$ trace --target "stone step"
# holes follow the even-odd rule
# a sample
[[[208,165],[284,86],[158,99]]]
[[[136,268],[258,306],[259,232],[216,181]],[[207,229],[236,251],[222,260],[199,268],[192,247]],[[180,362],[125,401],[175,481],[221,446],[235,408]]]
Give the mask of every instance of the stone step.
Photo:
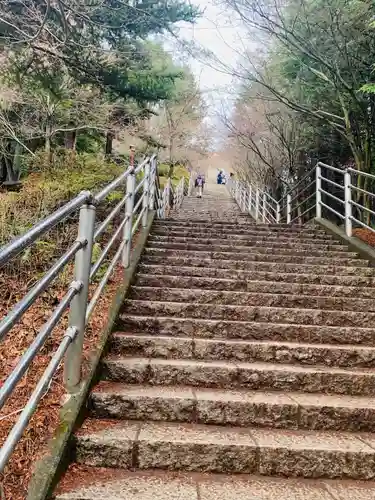
[[[128,300],[124,302],[125,306],[120,317],[126,315],[169,316],[184,318],[219,319],[223,320],[252,321],[270,323],[280,323],[314,325],[358,327],[372,328],[375,324],[375,313],[362,312],[313,309],[307,309],[268,307],[260,307],[243,306],[188,303],[136,300]]]
[[[221,361],[198,361],[190,359],[134,358],[123,358],[115,356],[109,356],[102,361],[103,379],[110,381],[131,384],[172,385],[188,385],[199,387],[227,389],[270,390],[278,390],[282,391],[369,396],[375,396],[375,371],[366,369],[346,369],[333,367],[315,366],[296,366],[292,365],[255,362],[253,363]]]
[[[237,248],[230,247],[225,251],[219,251],[218,253],[233,255],[233,253],[244,256],[249,254],[266,255],[270,254],[282,256],[311,257],[336,258],[345,259],[360,259],[357,253],[342,249],[337,251],[329,250],[322,250],[313,248],[307,249],[278,247],[276,244],[272,246],[251,246],[244,251],[242,250],[240,254]],[[210,247],[203,250],[198,250],[168,249],[168,247],[155,247],[150,243],[146,250],[148,249],[160,252],[172,252],[176,254],[179,254],[183,252],[196,252],[200,254],[208,253],[210,254],[214,253]]]
[[[177,337],[192,337],[196,339],[205,338],[215,338],[219,333],[222,338],[260,341],[299,342],[314,344],[339,344],[375,346],[375,328],[340,327],[290,324],[213,320],[190,318],[167,317],[153,315],[149,316],[133,315],[123,314],[117,323],[118,328],[125,332],[142,332],[146,334]]]
[[[257,228],[251,231],[249,230],[236,233],[232,232],[209,230],[201,230],[191,229],[182,231],[156,228],[151,231],[151,236],[159,236],[167,238],[195,238],[193,239],[206,238],[213,239],[217,238],[221,239],[250,240],[256,237],[275,237],[287,239],[288,238],[307,238],[317,240],[321,239],[325,241],[334,239],[332,236],[322,231],[299,231],[288,232],[287,230],[283,231],[257,230]]]
[[[193,226],[198,227],[203,227],[224,228],[225,226],[229,228],[236,228],[239,226],[243,226],[244,230],[246,226],[242,221],[245,220],[250,228],[254,227],[261,228],[278,228],[282,229],[289,228],[294,229],[304,227],[297,225],[293,224],[289,225],[285,223],[279,224],[266,224],[260,223],[256,224],[250,216],[246,216],[241,219],[241,223],[237,224],[236,225],[234,221],[232,222],[217,220],[205,219],[202,218],[197,221],[192,221],[189,219],[175,219],[171,218],[162,220],[160,219],[155,220],[152,227],[168,227],[175,226],[184,227],[182,226],[189,227]]]
[[[375,368],[375,348],[348,345],[312,344],[298,342],[260,341],[237,339],[227,339],[218,337],[212,338],[202,338],[148,335],[144,334],[116,332],[112,335],[111,348],[111,353],[122,356],[153,357],[168,359],[191,359],[207,361],[218,361],[222,360],[250,362],[267,362],[287,364],[333,366],[339,367]]]
[[[243,427],[260,427],[286,429],[323,430],[354,432],[375,432],[375,403],[373,398],[355,396],[321,395],[302,393],[248,391],[244,390],[228,391],[217,389],[205,389],[186,386],[166,386],[128,385],[117,383],[101,382],[91,393],[89,404],[89,414],[91,418],[141,420],[183,422],[200,424],[229,425]]]
[[[209,267],[219,269],[242,269],[247,271],[270,272],[278,271],[280,273],[325,274],[350,276],[354,275],[359,276],[375,277],[375,268],[367,267],[345,266],[335,265],[335,263],[329,265],[325,264],[312,264],[280,262],[274,262],[269,259],[261,261],[239,260],[230,259],[226,260],[221,259],[207,259],[191,257],[175,256],[170,256],[166,259],[164,255],[152,255],[145,253],[141,262],[148,264],[160,264],[167,260],[169,265],[188,267]]]
[[[369,434],[361,434],[359,438],[354,434],[323,431],[299,431],[235,427],[231,428],[207,425],[133,421],[107,422],[104,428],[98,429],[98,420],[87,420],[82,430],[76,437],[76,458],[78,463],[96,467],[109,467],[149,469],[182,470],[188,472],[219,472],[314,478],[340,478],[369,480],[375,477],[375,445],[373,436]]]
[[[373,277],[363,276],[357,274],[351,275],[309,273],[304,268],[305,274],[301,270],[294,273],[290,272],[280,272],[279,267],[273,272],[260,271],[257,265],[256,270],[251,271],[240,269],[229,269],[214,267],[197,267],[177,265],[171,265],[168,260],[168,265],[161,265],[142,262],[139,267],[139,271],[144,274],[146,273],[164,275],[176,275],[194,277],[226,278],[228,279],[262,281],[266,280],[274,282],[328,285],[335,285],[360,287],[375,287],[375,280]]]
[[[247,241],[245,246],[241,241],[241,245],[236,242],[229,241],[224,244],[222,240],[215,240],[217,244],[193,243],[180,243],[156,241],[150,237],[148,240],[148,245],[154,247],[187,250],[194,250],[227,252],[238,251],[246,252],[255,247],[262,247],[273,248],[276,250],[280,248],[285,249],[311,250],[312,251],[317,250],[338,251],[342,250],[347,252],[348,248],[346,246],[335,243],[329,244],[315,243],[311,244],[299,243],[291,240],[286,242],[278,242],[274,240],[259,240]]]
[[[299,226],[282,224],[250,224],[247,226],[243,224],[236,225],[228,223],[221,224],[213,223],[206,223],[202,222],[185,225],[176,222],[175,224],[168,223],[164,224],[162,220],[156,220],[152,227],[152,230],[161,231],[178,231],[185,232],[190,231],[193,226],[198,232],[212,231],[220,233],[224,233],[228,230],[233,232],[238,231],[237,235],[248,231],[253,232],[253,230],[278,233],[301,233],[306,232],[330,235],[330,234],[320,227]]]
[[[76,464],[68,472],[66,485],[59,489],[56,500],[96,500],[100,499],[113,500],[273,500],[371,500],[375,497],[375,483],[371,481],[333,480],[322,480],[282,478],[277,478],[236,474],[236,476],[219,474],[182,473],[157,470],[128,471],[121,469],[86,468]]]
[[[204,260],[210,259],[215,260],[222,260],[226,261],[230,260],[243,261],[272,262],[295,263],[318,265],[328,265],[360,267],[369,267],[369,261],[358,258],[347,258],[347,254],[343,253],[340,257],[314,257],[307,255],[289,255],[273,253],[268,254],[252,252],[252,246],[248,252],[238,252],[233,248],[231,252],[222,252],[200,251],[168,249],[149,246],[144,249],[144,255],[159,257],[162,262],[171,257],[184,259],[189,258]]]
[[[178,288],[174,287],[170,288],[165,287],[139,286],[140,285],[131,287],[129,298],[137,300],[154,300],[166,302],[192,302],[206,304],[236,305],[270,307],[299,308],[353,311],[368,311],[375,312],[375,301],[371,299],[346,298],[326,296],[292,295],[268,293],[253,293],[237,291],[226,291],[204,290],[197,288]],[[268,292],[274,292],[270,288]]]
[[[158,235],[156,234],[150,234],[148,241],[151,242],[157,241],[164,242],[176,243],[195,244],[218,245],[222,244],[232,246],[247,246],[249,243],[252,244],[254,240],[266,242],[301,244],[327,244],[331,245],[340,244],[336,240],[325,237],[326,238],[317,238],[305,236],[291,236],[285,237],[281,235],[271,235],[259,233],[254,233],[254,235],[239,239],[232,238],[212,237],[206,235],[198,238],[190,236],[182,237]]]
[[[321,297],[321,308],[324,308],[325,300],[344,300],[348,308],[352,301],[348,302],[347,297],[371,299],[366,302],[368,310],[375,310],[375,303],[372,298],[375,297],[375,288],[342,286],[336,285],[321,285],[259,281],[253,281],[206,277],[159,275],[138,273],[135,282],[136,286],[153,287],[180,288],[189,289],[198,288],[202,290],[216,290],[244,292],[266,294],[286,294],[289,296],[312,296]]]

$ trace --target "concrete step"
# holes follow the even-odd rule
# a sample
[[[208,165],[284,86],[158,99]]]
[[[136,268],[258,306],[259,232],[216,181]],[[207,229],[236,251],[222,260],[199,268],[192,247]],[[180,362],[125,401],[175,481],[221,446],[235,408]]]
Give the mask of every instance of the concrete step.
[[[278,265],[274,272],[259,271],[259,266],[255,266],[257,270],[251,271],[242,269],[238,269],[213,267],[197,267],[178,265],[171,265],[168,259],[168,265],[153,264],[142,262],[139,267],[139,271],[144,274],[147,273],[163,275],[176,275],[192,277],[201,277],[222,278],[239,280],[266,281],[301,284],[337,285],[355,287],[375,287],[375,277],[362,276],[355,273],[351,275],[309,273],[305,268],[295,272],[281,272]]]
[[[351,311],[364,311],[375,312],[375,301],[371,299],[345,298],[326,296],[275,294],[269,287],[269,293],[255,293],[236,291],[229,291],[203,290],[199,288],[183,288],[160,286],[162,287],[142,286],[137,286],[131,287],[129,298],[137,300],[154,300],[166,302],[193,302],[207,304],[235,305],[269,307],[299,308],[336,310]]]
[[[261,228],[278,228],[282,229],[289,228],[294,229],[304,227],[299,225],[278,224],[271,224],[255,223],[253,219],[249,216],[244,216],[246,217],[241,217],[241,223],[237,224],[233,221],[226,221],[207,219],[202,218],[197,221],[192,221],[189,219],[175,219],[171,218],[162,220],[159,219],[154,221],[153,227],[172,227],[170,226],[189,227],[193,226],[196,227],[203,227],[222,228],[226,227],[230,228],[235,229],[239,226],[244,229],[246,228],[246,223],[245,225],[244,220],[250,228],[254,227]]]
[[[192,337],[196,339],[205,338],[215,338],[219,333],[222,338],[261,341],[298,342],[317,344],[342,344],[375,346],[375,327],[364,328],[341,326],[331,326],[270,323],[203,319],[171,317],[153,315],[149,316],[133,315],[127,313],[118,318],[117,327],[123,331],[135,333],[142,332],[146,334],[177,337]]]
[[[238,233],[223,231],[218,231],[210,229],[204,230],[196,229],[192,228],[183,230],[174,229],[172,230],[163,228],[154,228],[151,233],[151,236],[158,236],[166,238],[192,238],[197,239],[201,238],[218,239],[250,240],[256,237],[276,237],[284,239],[291,238],[307,238],[317,240],[333,240],[334,237],[322,231],[311,231],[307,230],[301,231],[280,231],[254,228],[253,230],[242,230],[238,229]]]
[[[364,433],[358,437],[354,434],[316,431],[293,431],[235,427],[229,428],[207,425],[128,421],[122,422],[107,422],[103,429],[99,430],[96,420],[87,420],[82,430],[76,437],[76,458],[78,463],[96,467],[109,467],[149,469],[182,470],[189,472],[219,472],[314,478],[328,478],[371,479],[375,477],[375,445],[373,436]]]
[[[349,249],[345,246],[334,242],[330,243],[331,244],[318,242],[310,243],[302,242],[300,243],[293,240],[289,240],[285,242],[277,242],[276,240],[264,239],[263,240],[259,239],[250,240],[245,242],[241,239],[241,245],[237,241],[232,242],[231,240],[225,243],[221,240],[200,240],[199,244],[195,240],[190,243],[178,243],[174,242],[156,241],[151,236],[148,240],[148,245],[154,247],[187,250],[228,252],[232,252],[234,250],[240,252],[247,252],[253,247],[264,247],[278,249],[287,249],[315,251],[314,250],[340,251],[341,250],[346,251]]]
[[[241,224],[236,225],[228,223],[209,223],[201,221],[197,223],[189,224],[191,223],[181,224],[181,220],[175,223],[171,223],[168,221],[157,220],[153,225],[152,230],[171,231],[190,231],[192,227],[201,232],[208,230],[217,232],[236,231],[240,234],[247,231],[251,232],[255,230],[279,233],[285,232],[292,233],[298,233],[305,232],[320,233],[330,235],[321,226],[305,226],[281,224],[251,224],[247,225]]]
[[[274,242],[298,244],[300,243],[309,244],[340,244],[335,240],[328,237],[318,238],[300,235],[296,236],[290,235],[287,237],[281,234],[279,235],[260,233],[255,233],[252,235],[246,236],[246,238],[237,239],[233,238],[211,237],[208,235],[197,238],[190,236],[181,237],[150,234],[148,241],[155,241],[176,243],[197,244],[208,244],[217,245],[222,244],[238,246],[245,246],[249,243],[251,244],[254,240],[268,242]]]
[[[141,261],[147,264],[158,264],[163,263],[167,260],[169,265],[180,265],[184,267],[212,267],[218,269],[242,269],[247,271],[256,270],[260,272],[270,272],[277,271],[281,273],[324,274],[351,276],[351,275],[362,276],[375,277],[375,268],[367,267],[343,266],[337,265],[334,260],[332,264],[328,265],[280,262],[273,262],[269,259],[261,261],[254,261],[227,259],[229,260],[215,259],[206,259],[193,257],[175,256],[170,256],[166,259],[165,255],[151,255],[146,253]]]
[[[129,385],[118,383],[101,382],[91,393],[89,404],[89,414],[91,418],[106,419],[120,419],[183,422],[200,424],[229,425],[243,427],[258,427],[303,430],[324,430],[354,432],[375,432],[375,403],[373,398],[347,396],[284,392],[269,392],[238,390],[227,391],[219,389],[205,389],[186,386],[167,386]]]
[[[375,306],[373,299],[375,296],[375,288],[342,286],[336,285],[322,285],[258,281],[251,281],[220,278],[179,276],[146,274],[138,273],[135,282],[136,286],[151,287],[180,288],[189,289],[198,288],[202,290],[213,290],[267,294],[286,294],[289,296],[314,296],[321,298],[321,304],[320,308],[324,308],[324,304],[329,303],[330,299],[335,300],[343,300],[347,304],[345,308],[349,308],[349,304],[354,304],[350,299],[349,303],[347,297],[369,299],[366,303],[369,310],[374,310]]]
[[[130,357],[152,357],[168,359],[191,359],[207,361],[219,361],[266,362],[286,364],[334,366],[338,367],[375,368],[375,348],[346,345],[315,344],[273,341],[260,341],[237,339],[227,339],[218,337],[212,338],[175,337],[142,334],[117,332],[112,335],[111,348],[111,354]]]
[[[129,471],[118,469],[87,468],[77,465],[69,471],[67,484],[62,486],[55,500],[95,500],[99,499],[114,500],[273,500],[371,500],[375,497],[375,483],[371,481],[366,482],[347,480],[323,480],[274,478],[261,476],[188,473],[181,473],[156,470]]]
[[[120,317],[128,314],[132,315],[155,316],[171,316],[183,318],[193,318],[237,321],[273,323],[280,323],[329,326],[361,327],[372,328],[375,324],[375,313],[344,311],[313,309],[307,309],[268,307],[259,307],[227,305],[204,304],[155,301],[139,300],[126,300],[124,309]]]
[[[297,248],[279,247],[276,245],[271,246],[250,246],[244,253],[242,250],[241,256],[249,253],[262,254],[290,255],[304,257],[325,257],[355,259],[359,258],[358,254],[354,252],[350,252],[344,248],[337,251],[327,250],[323,250],[312,248],[308,249],[304,248]],[[150,246],[147,248],[153,248],[154,250],[157,248],[161,251],[165,251],[167,252],[172,251],[167,247],[163,248]],[[228,253],[233,254],[233,252],[238,253],[237,249],[231,249],[223,253]],[[206,251],[212,253],[212,248],[204,250],[194,250],[198,252],[204,252]],[[173,252],[179,253],[187,250],[172,249]]]
[[[353,395],[358,396],[375,396],[375,371],[365,369],[348,369],[319,366],[300,366],[259,362],[199,361],[190,359],[134,358],[123,358],[116,356],[109,356],[102,361],[103,379],[110,381],[131,384],[169,385],[186,385],[209,388],[261,390],[265,391],[274,390],[298,392]]]
[[[369,267],[369,262],[356,256],[352,258],[347,256],[347,254],[343,252],[341,256],[336,257],[332,256],[325,257],[321,256],[300,255],[271,253],[269,254],[255,252],[251,246],[248,252],[239,252],[234,249],[230,252],[221,252],[182,250],[176,249],[155,248],[151,246],[144,248],[144,255],[156,256],[160,258],[162,262],[171,257],[185,258],[221,260],[227,261],[229,260],[246,261],[275,262],[296,263],[318,265],[335,265],[340,266]]]

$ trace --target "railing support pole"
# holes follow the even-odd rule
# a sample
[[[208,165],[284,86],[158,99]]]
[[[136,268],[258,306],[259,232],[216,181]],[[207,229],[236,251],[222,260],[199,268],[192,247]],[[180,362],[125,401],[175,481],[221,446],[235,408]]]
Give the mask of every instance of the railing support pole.
[[[249,214],[251,214],[252,198],[252,187],[250,183],[249,185],[249,191],[248,206],[248,210],[247,210]]]
[[[263,196],[263,204],[262,202],[263,208],[263,223],[266,223],[266,194],[264,191]]]
[[[150,191],[150,177],[151,171],[150,164],[151,163],[147,162],[144,168],[144,175],[145,181],[143,186],[144,192],[144,194],[142,206],[143,210],[142,223],[142,227],[146,227],[147,226],[148,214],[149,203]]]
[[[131,241],[133,221],[133,215],[135,191],[135,185],[136,181],[134,172],[132,172],[127,178],[126,194],[128,195],[126,206],[126,211],[125,216],[127,220],[124,227],[123,238],[125,242],[124,248],[122,254],[122,264],[124,268],[128,268],[130,264]]]
[[[149,201],[149,210],[153,210],[155,205],[155,197],[156,181],[157,165],[157,161],[155,157],[152,161],[151,166],[150,172]]]
[[[289,193],[287,196],[287,223],[289,224],[291,223],[292,209],[292,201],[291,196]]]
[[[64,375],[64,383],[68,392],[73,392],[80,382],[81,378],[82,354],[86,321],[86,311],[87,307],[93,244],[93,240],[95,224],[95,206],[91,205],[85,205],[80,208],[78,235],[78,239],[86,242],[85,246],[77,252],[75,257],[74,280],[82,284],[81,290],[72,300],[69,317],[69,327],[76,328],[77,333],[73,341],[70,345],[65,356]]]
[[[351,175],[349,171],[344,172],[344,179],[345,201],[345,231],[347,236],[350,237],[352,236],[352,209],[351,200],[352,196],[351,189]]]
[[[256,222],[258,222],[259,214],[259,190],[257,187],[256,192],[256,199],[255,216]]]
[[[322,208],[321,203],[322,199],[321,192],[321,168],[319,164],[316,167],[316,218],[321,218],[322,216]]]
[[[191,197],[193,188],[193,174],[191,171],[189,176],[188,193],[188,197]]]
[[[277,202],[276,207],[276,223],[279,224],[281,219],[281,211],[280,204],[281,203]]]

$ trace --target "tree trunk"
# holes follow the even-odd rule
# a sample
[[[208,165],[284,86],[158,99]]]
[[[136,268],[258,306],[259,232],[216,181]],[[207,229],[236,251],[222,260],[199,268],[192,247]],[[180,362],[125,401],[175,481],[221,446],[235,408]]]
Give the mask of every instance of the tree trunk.
[[[114,134],[111,132],[107,132],[106,136],[105,155],[108,156],[112,155],[113,149],[113,144]]]
[[[46,155],[47,165],[50,166],[52,161],[51,140],[52,130],[52,126],[48,118],[47,121],[45,131],[45,149]]]
[[[15,179],[17,182],[20,178],[21,172],[20,173],[21,165],[21,156],[23,152],[23,148],[22,145],[17,142],[16,141],[14,153],[13,167]]]
[[[75,151],[76,150],[77,132],[75,129],[74,131],[66,132],[64,138],[64,140],[65,148],[68,149]]]

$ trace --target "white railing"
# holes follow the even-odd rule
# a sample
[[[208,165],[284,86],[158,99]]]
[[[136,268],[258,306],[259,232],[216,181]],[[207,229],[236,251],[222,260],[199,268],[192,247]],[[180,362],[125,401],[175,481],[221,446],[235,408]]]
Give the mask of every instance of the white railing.
[[[347,236],[352,236],[353,225],[363,227],[375,232],[375,175],[358,171],[352,168],[341,169],[324,163],[319,162],[278,201],[265,190],[242,181],[229,179],[227,187],[243,212],[249,213],[257,222],[270,223],[304,224],[315,217],[319,218],[323,216],[336,222],[344,224]]]
[[[176,187],[173,191],[173,208],[174,210],[178,210],[182,204],[185,192],[185,179],[186,178],[182,177]]]
[[[257,221],[261,221],[264,223],[278,223],[280,220],[280,204],[269,194],[265,191],[257,187],[252,186],[251,184],[229,178],[227,184],[229,191],[237,202],[243,212],[247,212],[253,216]]]
[[[7,335],[41,294],[48,289],[53,281],[74,258],[74,277],[65,295],[53,311],[0,389],[0,411],[65,313],[69,309],[68,327],[59,346],[0,450],[0,472],[1,474],[43,396],[48,390],[53,377],[64,358],[64,384],[68,393],[75,393],[81,381],[82,355],[85,327],[112,272],[120,261],[124,269],[130,265],[130,254],[133,237],[140,226],[146,227],[149,210],[156,210],[157,217],[164,218],[169,211],[171,183],[169,179],[162,193],[160,189],[157,167],[157,160],[154,156],[146,159],[137,167],[130,166],[125,172],[98,193],[83,192],[36,225],[28,232],[0,249],[0,267],[6,265],[27,248],[31,246],[42,236],[58,224],[74,214],[78,215],[77,240],[52,266],[32,288],[7,314],[0,322],[0,342]],[[98,221],[96,213],[109,194],[120,189],[125,194],[104,221]],[[120,218],[117,228],[111,229],[111,236],[96,262],[92,264],[93,246],[99,241],[106,229]],[[89,286],[104,263],[108,267],[89,301]],[[181,203],[181,191],[179,187],[177,199]],[[108,263],[109,252],[115,253]]]

